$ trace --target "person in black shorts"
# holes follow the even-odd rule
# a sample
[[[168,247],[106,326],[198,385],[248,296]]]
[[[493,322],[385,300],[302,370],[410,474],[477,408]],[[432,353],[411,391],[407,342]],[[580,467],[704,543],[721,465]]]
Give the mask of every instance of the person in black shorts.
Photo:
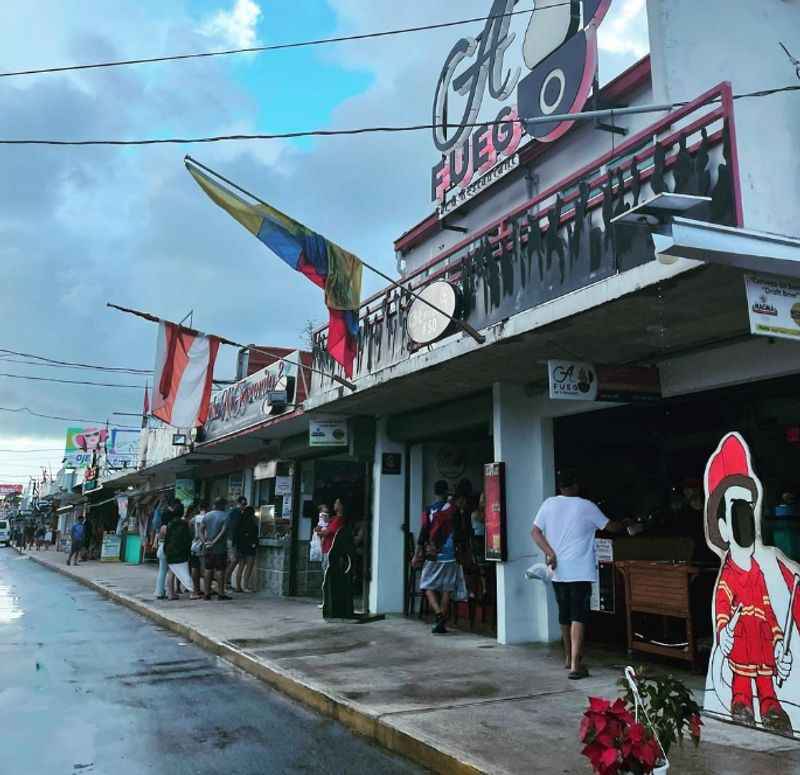
[[[248,593],[255,591],[253,583],[253,575],[259,538],[259,525],[252,506],[245,506],[238,524],[234,542],[238,559],[238,569],[236,577],[236,591]]]
[[[591,587],[597,576],[595,537],[597,530],[616,532],[623,530],[623,524],[609,521],[594,503],[579,497],[579,483],[575,472],[565,471],[559,474],[560,495],[545,500],[536,516],[531,534],[534,541],[544,554],[546,563],[553,569],[553,580],[565,653],[565,667],[570,670],[569,679],[576,680],[587,677],[589,673],[583,663],[583,650],[586,626],[589,622]]]
[[[224,498],[216,501],[213,510],[207,513],[203,521],[203,528],[205,547],[205,600],[211,600],[212,583],[216,573],[218,576],[218,598],[223,601],[232,599],[225,594],[226,572],[228,561],[227,534],[227,519],[226,502]]]

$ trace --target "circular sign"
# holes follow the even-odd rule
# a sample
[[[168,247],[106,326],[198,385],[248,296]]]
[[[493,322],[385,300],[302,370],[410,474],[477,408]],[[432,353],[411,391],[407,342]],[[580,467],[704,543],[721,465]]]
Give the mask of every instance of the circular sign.
[[[420,345],[430,344],[445,335],[457,311],[459,298],[457,289],[449,283],[444,281],[437,281],[427,286],[418,293],[409,310],[407,322],[408,335],[412,341]]]

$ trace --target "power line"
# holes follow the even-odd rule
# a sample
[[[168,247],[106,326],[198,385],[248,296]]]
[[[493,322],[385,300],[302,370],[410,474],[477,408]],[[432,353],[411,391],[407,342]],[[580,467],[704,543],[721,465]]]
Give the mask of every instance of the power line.
[[[0,449],[0,453],[17,453],[21,454],[36,453],[47,453],[64,452],[64,448],[60,447],[61,448],[56,448],[48,449],[44,448],[40,449],[36,449],[32,448],[28,449]]]
[[[525,14],[531,14],[550,9],[569,5],[569,2],[558,2],[551,5],[531,9],[512,11],[507,13],[397,29],[284,43],[253,47],[142,58],[136,58],[95,63],[4,72],[0,73],[0,78],[31,75],[48,74],[84,70],[119,67],[145,64],[267,52],[325,45],[346,42],[380,38],[449,28]]]
[[[101,420],[81,418],[72,418],[57,416],[53,416],[36,412],[27,407],[22,407],[14,409],[5,407],[0,407],[0,412],[17,413],[26,413],[32,416],[40,418],[70,422],[90,423],[98,425],[105,425],[108,420]],[[123,426],[114,426],[123,429],[134,430],[138,430],[138,428]]]
[[[73,380],[67,380],[27,375],[19,375],[0,372],[0,377],[3,377],[22,380],[37,381],[53,383],[64,384],[110,388],[121,388],[142,390],[143,385],[131,385],[112,383],[102,383],[89,381]]]
[[[148,138],[140,139],[109,139],[75,140],[53,139],[0,139],[0,145],[69,146],[137,146],[183,144],[206,144],[233,141],[268,140],[280,140],[316,137],[353,136],[369,134],[383,134],[406,133],[438,128],[477,127],[486,127],[511,123],[525,123],[528,119],[522,118],[468,123],[462,125],[425,123],[412,125],[378,126],[345,129],[313,130],[272,133],[238,134],[197,137]],[[781,93],[800,91],[800,85],[790,85],[781,87],[741,94],[733,95],[734,100],[769,97]],[[676,102],[654,107],[651,112],[662,112],[668,109],[685,106],[687,102]],[[534,119],[538,123],[562,120],[551,116]],[[583,120],[588,117],[578,113],[570,115],[569,121]],[[643,106],[636,113],[648,113],[647,108]],[[623,114],[625,109],[613,111],[607,111]],[[708,104],[721,101],[711,99]],[[597,116],[591,115],[592,121]]]
[[[113,373],[151,375],[153,370],[147,369],[136,369],[124,367],[110,367],[78,362],[65,361],[44,356],[16,351],[4,348],[0,348],[0,352],[11,355],[43,362],[40,364],[27,364],[30,365],[48,365],[69,368],[75,368],[88,369]]]

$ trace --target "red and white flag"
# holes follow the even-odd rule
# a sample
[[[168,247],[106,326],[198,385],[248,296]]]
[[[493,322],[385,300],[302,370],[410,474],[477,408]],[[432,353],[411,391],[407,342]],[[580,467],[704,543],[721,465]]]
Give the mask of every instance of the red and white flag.
[[[160,321],[157,345],[152,404],[152,415],[175,427],[190,428],[202,425],[207,417],[210,401],[214,365],[220,343],[218,337],[201,335],[170,322]]]

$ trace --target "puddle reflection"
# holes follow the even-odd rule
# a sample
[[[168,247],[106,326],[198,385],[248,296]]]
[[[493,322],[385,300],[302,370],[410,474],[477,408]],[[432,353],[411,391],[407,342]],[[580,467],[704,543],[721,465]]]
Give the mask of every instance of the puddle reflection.
[[[14,594],[8,586],[0,583],[0,624],[9,623],[22,617],[24,612],[19,605],[18,597]]]

